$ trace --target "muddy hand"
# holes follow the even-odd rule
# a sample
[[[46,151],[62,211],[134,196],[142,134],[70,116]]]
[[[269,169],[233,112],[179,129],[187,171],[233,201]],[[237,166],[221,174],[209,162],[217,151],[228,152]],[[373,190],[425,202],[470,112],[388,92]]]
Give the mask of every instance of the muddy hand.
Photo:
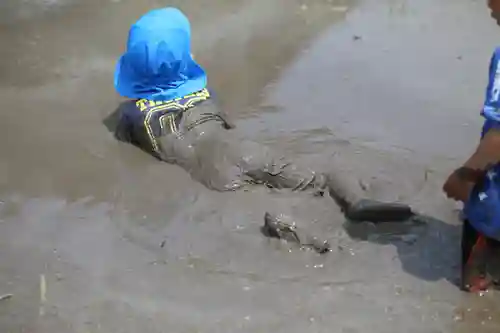
[[[269,237],[282,239],[288,242],[294,243],[302,247],[311,248],[317,252],[322,254],[330,251],[330,246],[326,240],[321,240],[308,234],[306,231],[301,228],[297,227],[290,217],[282,214],[277,215],[265,212],[263,232]]]
[[[389,222],[404,221],[416,215],[408,205],[399,203],[389,203],[366,199],[366,194],[357,179],[345,174],[332,173],[328,175],[328,185],[330,196],[335,200],[342,210],[348,220],[358,222],[364,221],[375,222]]]

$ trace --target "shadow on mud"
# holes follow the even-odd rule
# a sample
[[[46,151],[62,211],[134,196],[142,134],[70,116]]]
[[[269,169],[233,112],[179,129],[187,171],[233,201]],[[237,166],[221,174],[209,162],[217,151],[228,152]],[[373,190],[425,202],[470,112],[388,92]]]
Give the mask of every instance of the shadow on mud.
[[[120,103],[116,109],[102,120],[102,123],[107,129],[113,135],[116,140],[123,142],[129,142],[130,138],[125,134],[127,133],[125,128],[123,128],[122,116],[124,108],[128,107],[131,103],[129,100],[124,102]]]
[[[444,278],[456,286],[459,284],[459,270],[461,225],[452,225],[438,219],[428,216],[420,216],[403,223],[384,223],[374,224],[365,222],[361,223],[346,222],[345,229],[349,236],[356,240],[366,241],[383,245],[392,244],[397,248],[398,256],[404,270],[409,274],[428,281],[436,281]]]
[[[150,155],[150,152],[145,149],[137,142],[130,136],[131,130],[127,128],[127,124],[124,120],[123,115],[126,108],[134,108],[136,103],[132,100],[126,100],[128,101],[121,102],[116,109],[102,120],[102,123],[113,136],[117,141],[124,143],[131,144],[136,147]]]

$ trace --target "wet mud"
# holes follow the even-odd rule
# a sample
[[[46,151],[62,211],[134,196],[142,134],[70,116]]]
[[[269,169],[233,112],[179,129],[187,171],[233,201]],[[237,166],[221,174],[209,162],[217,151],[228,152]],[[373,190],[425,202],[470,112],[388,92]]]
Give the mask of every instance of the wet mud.
[[[264,188],[232,193],[210,192],[177,166],[161,163],[133,147],[116,141],[102,122],[122,100],[113,92],[112,77],[116,57],[122,52],[128,26],[146,10],[168,4],[164,1],[6,1],[0,4],[0,138],[0,256],[0,332],[8,332],[292,332],[496,332],[500,323],[498,294],[466,295],[457,290],[460,226],[456,204],[445,199],[439,190],[447,172],[465,158],[478,140],[481,121],[479,117],[490,54],[496,43],[498,31],[481,1],[450,0],[322,1],[212,1],[210,6],[194,1],[169,1],[183,9],[193,21],[194,55],[205,67],[225,111],[233,117],[242,136],[272,146],[319,171],[327,170],[332,160],[371,184],[368,190],[383,199],[405,201],[427,217],[422,224],[347,225],[333,200],[283,193],[277,195]],[[260,234],[265,211],[273,209],[310,223],[307,231],[324,236],[333,251],[324,256]]]

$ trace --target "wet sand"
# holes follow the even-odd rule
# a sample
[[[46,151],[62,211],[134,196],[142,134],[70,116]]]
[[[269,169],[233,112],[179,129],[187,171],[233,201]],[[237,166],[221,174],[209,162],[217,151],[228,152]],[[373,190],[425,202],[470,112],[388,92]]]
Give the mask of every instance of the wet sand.
[[[0,332],[8,332],[298,332],[497,332],[500,307],[497,294],[491,292],[482,297],[462,294],[457,288],[460,229],[455,205],[445,199],[439,190],[447,172],[463,160],[476,144],[481,124],[478,110],[482,102],[488,61],[498,33],[482,1],[451,0],[279,1],[250,0],[214,1],[210,7],[195,1],[175,1],[193,20],[194,55],[205,67],[224,108],[235,118],[243,136],[271,145],[320,170],[327,170],[332,159],[373,183],[372,191],[385,198],[397,198],[411,203],[420,211],[433,217],[428,228],[414,230],[411,237],[395,237],[392,230],[373,229],[371,236],[344,227],[341,215],[331,200],[272,194],[264,189],[233,193],[213,193],[191,180],[182,169],[156,161],[134,148],[116,142],[102,122],[120,102],[112,86],[113,65],[124,44],[128,25],[149,8],[165,5],[164,1],[6,1],[0,5],[0,38],[7,47],[0,48],[0,148],[4,155],[0,163],[0,294],[13,294],[12,298],[0,301]],[[289,211],[311,223],[311,230],[326,235],[336,250],[324,257],[263,238],[259,231],[266,208]]]

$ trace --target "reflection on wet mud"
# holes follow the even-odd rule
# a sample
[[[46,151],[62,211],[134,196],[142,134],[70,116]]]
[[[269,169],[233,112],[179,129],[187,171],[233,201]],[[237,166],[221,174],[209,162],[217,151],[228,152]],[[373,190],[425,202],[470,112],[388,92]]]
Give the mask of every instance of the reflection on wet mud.
[[[214,42],[206,52],[200,52],[199,59],[211,74],[210,81],[216,91],[220,91],[220,99],[224,108],[231,114],[241,116],[250,111],[247,107],[253,107],[254,112],[259,112],[258,107],[265,87],[277,79],[284,68],[303,52],[307,51],[312,40],[333,23],[344,18],[348,11],[349,6],[353,6],[356,2],[347,0],[327,1],[281,1],[266,2],[264,12],[261,5],[255,2],[241,8],[236,12],[225,23],[239,21],[238,26],[221,37],[216,39],[209,35],[208,39]],[[224,29],[223,25],[219,25],[219,29]],[[200,39],[205,37],[201,34]]]

